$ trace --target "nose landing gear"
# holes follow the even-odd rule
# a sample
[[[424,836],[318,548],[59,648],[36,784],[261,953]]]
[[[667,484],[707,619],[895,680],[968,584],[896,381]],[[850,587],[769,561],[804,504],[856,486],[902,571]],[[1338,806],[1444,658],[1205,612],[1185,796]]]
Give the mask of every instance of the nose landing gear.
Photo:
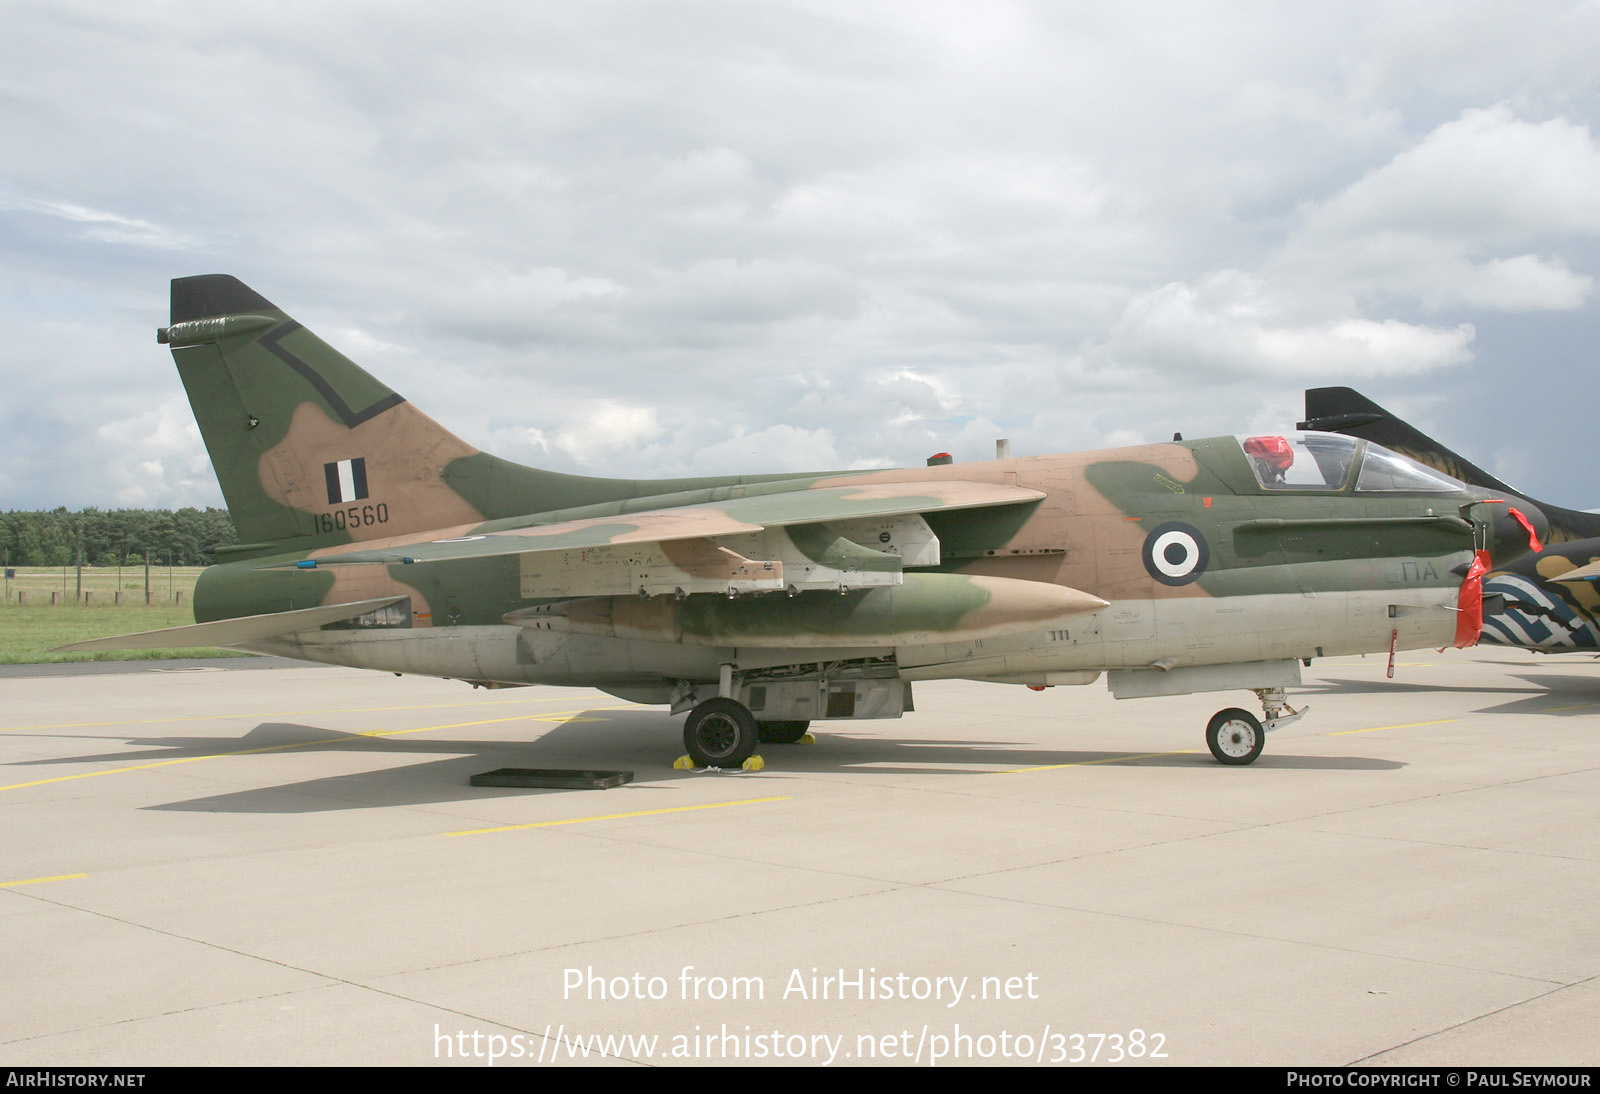
[[[1240,708],[1229,708],[1218,712],[1212,717],[1206,729],[1206,740],[1211,752],[1218,762],[1227,765],[1246,765],[1255,761],[1261,753],[1264,743],[1264,731],[1259,720],[1249,712]]]
[[[1263,706],[1265,720],[1260,720],[1242,708],[1227,708],[1213,716],[1206,729],[1206,742],[1217,762],[1232,766],[1241,766],[1253,763],[1261,755],[1266,733],[1283,727],[1297,720],[1307,712],[1309,706],[1296,711],[1286,703],[1285,690],[1281,687],[1254,689]]]

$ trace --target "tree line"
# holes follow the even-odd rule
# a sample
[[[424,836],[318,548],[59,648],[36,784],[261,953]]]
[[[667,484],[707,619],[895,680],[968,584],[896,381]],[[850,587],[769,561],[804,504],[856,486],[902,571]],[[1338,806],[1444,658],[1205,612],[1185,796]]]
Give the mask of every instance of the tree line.
[[[54,566],[75,565],[80,557],[85,565],[107,566],[142,563],[147,550],[152,563],[192,566],[205,565],[213,560],[203,552],[207,548],[236,543],[237,534],[226,508],[163,510],[101,510],[90,507],[74,513],[61,506],[51,511],[9,511],[0,516],[0,557],[7,566]]]

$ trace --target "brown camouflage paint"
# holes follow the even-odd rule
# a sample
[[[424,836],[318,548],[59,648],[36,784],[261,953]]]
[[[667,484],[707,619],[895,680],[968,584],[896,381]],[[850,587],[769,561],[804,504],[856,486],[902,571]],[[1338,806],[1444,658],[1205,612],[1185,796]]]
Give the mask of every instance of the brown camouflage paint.
[[[452,460],[477,452],[406,402],[351,427],[332,419],[317,403],[306,401],[296,406],[284,438],[260,457],[262,484],[272,499],[292,508],[316,514],[329,514],[349,506],[387,505],[387,521],[344,527],[353,540],[363,542],[418,531],[481,523],[485,518],[441,478],[442,469]],[[324,465],[354,457],[366,458],[368,497],[344,505],[328,503]]]
[[[1173,587],[1154,582],[1144,568],[1141,554],[1149,519],[1134,518],[1089,482],[1085,470],[1113,453],[1094,452],[869,472],[856,479],[819,479],[817,487],[862,483],[894,483],[972,480],[1041,491],[1047,495],[1033,516],[1011,541],[996,546],[992,555],[963,564],[960,572],[1045,582],[1089,591],[1108,600],[1208,596],[1198,582]],[[1118,462],[1149,465],[1153,485],[1158,475],[1168,480],[1156,489],[1168,493],[1186,492],[1202,470],[1192,451],[1182,444],[1164,443],[1115,450]]]

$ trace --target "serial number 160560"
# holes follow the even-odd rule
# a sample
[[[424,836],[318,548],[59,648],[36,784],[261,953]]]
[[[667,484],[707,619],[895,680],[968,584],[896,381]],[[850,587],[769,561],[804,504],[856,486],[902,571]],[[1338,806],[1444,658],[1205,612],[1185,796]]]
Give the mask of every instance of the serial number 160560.
[[[388,522],[389,516],[388,506],[384,503],[378,503],[374,505],[352,506],[315,515],[320,532],[329,532],[383,524]]]

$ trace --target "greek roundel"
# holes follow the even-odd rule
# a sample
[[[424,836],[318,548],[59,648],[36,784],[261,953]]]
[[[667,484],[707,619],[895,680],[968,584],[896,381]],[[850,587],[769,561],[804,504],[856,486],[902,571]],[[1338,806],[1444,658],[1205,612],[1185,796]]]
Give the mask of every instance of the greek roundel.
[[[1166,522],[1151,530],[1145,539],[1142,554],[1146,571],[1157,581],[1168,586],[1179,586],[1191,583],[1201,576],[1209,562],[1209,549],[1203,534],[1196,528],[1183,522]]]

